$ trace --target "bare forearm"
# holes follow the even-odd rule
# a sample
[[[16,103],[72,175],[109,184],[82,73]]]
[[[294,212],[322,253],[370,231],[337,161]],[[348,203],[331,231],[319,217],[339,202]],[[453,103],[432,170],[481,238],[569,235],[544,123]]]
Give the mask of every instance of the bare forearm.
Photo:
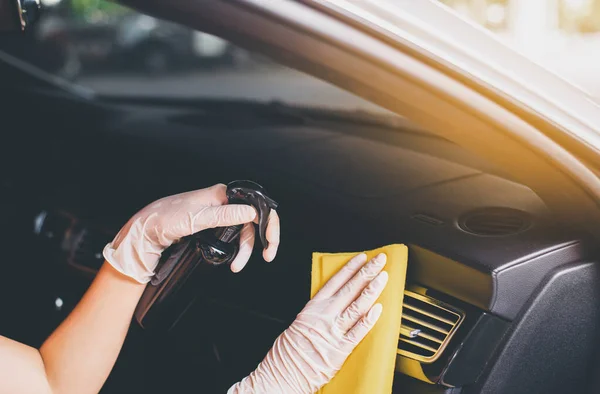
[[[81,394],[98,392],[107,378],[117,358],[130,324],[133,313],[145,286],[122,275],[109,265],[105,263],[85,295],[70,315],[44,343],[40,351],[49,385],[53,393],[74,393]]]
[[[119,354],[136,306],[145,288],[159,262],[160,252],[184,237],[210,228],[244,225],[252,230],[251,224],[256,217],[256,209],[242,204],[228,205],[227,187],[221,183],[210,188],[183,193],[167,197],[150,204],[134,215],[121,230],[112,242],[105,247],[103,253],[107,260],[87,292],[74,310],[46,341],[39,350],[0,336],[0,393],[75,394],[97,393],[105,382]],[[269,262],[274,258],[279,242],[279,221],[274,210],[270,216],[266,236],[270,246],[262,253]],[[250,257],[252,248],[253,231],[245,238],[241,238],[240,252],[230,266],[236,272],[242,269]]]

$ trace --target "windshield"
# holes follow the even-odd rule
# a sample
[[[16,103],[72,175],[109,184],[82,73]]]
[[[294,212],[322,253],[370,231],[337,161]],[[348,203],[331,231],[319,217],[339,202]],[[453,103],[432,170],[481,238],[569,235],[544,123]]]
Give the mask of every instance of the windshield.
[[[184,26],[148,16],[109,1],[101,0],[43,0],[44,15],[37,24],[26,45],[1,45],[1,48],[45,70],[103,95],[172,98],[189,98],[227,100],[276,101],[291,105],[350,111],[389,112],[358,97],[321,80],[273,62],[258,54],[238,47],[220,38]]]
[[[277,101],[292,105],[347,110],[364,110],[388,113],[384,109],[321,80],[273,62],[255,53],[238,47],[220,38],[173,23],[148,16],[107,0],[42,0],[44,16],[29,37],[27,45],[9,45],[1,39],[0,47],[45,70],[104,95],[120,96],[249,100],[256,101]],[[582,88],[595,97],[600,97],[600,85],[596,70],[600,69],[600,0],[438,0],[466,17],[487,28],[515,49]]]

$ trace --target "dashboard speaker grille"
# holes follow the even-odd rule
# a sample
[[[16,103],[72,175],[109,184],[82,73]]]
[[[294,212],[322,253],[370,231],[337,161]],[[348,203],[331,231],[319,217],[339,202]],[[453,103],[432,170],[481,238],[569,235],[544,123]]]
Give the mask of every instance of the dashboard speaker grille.
[[[520,233],[528,229],[531,225],[531,220],[528,214],[521,211],[508,208],[489,208],[466,214],[458,224],[466,232],[480,236],[495,237],[512,235]]]
[[[398,346],[398,354],[423,363],[431,363],[437,360],[464,319],[465,315],[463,311],[430,297],[407,290],[404,293],[401,333]]]

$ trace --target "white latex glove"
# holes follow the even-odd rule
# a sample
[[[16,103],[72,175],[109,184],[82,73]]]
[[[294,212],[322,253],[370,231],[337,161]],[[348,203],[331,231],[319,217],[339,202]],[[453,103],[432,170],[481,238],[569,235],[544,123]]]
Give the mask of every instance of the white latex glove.
[[[227,205],[226,185],[218,184],[209,188],[179,194],[163,198],[150,204],[133,216],[119,232],[113,241],[104,247],[103,256],[117,270],[141,283],[149,282],[159,261],[162,252],[173,243],[184,237],[209,228],[220,227],[244,224],[240,237],[239,253],[231,265],[232,272],[239,272],[249,260],[254,245],[255,231],[252,222],[258,217],[255,209],[249,206],[235,204]],[[273,261],[279,244],[279,219],[275,211],[271,211],[266,236],[269,243],[268,248],[263,251],[263,258],[267,261]]]
[[[352,259],[334,276],[325,285],[305,307],[288,329],[277,338],[271,350],[253,373],[229,389],[228,394],[268,394],[281,393],[312,394],[331,380],[340,369],[349,355],[374,326],[382,312],[382,304],[373,305],[383,290],[388,280],[387,272],[382,270],[386,262],[386,256],[382,253],[365,265],[366,255],[360,254]]]

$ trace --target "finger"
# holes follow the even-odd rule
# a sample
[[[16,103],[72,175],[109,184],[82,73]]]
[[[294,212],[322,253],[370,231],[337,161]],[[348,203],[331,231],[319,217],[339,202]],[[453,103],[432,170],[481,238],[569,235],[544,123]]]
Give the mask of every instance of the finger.
[[[231,204],[218,206],[204,207],[194,216],[192,225],[193,229],[193,233],[209,228],[224,227],[250,223],[256,218],[257,214],[255,209],[251,206],[240,204]]]
[[[380,303],[374,305],[364,317],[347,333],[346,337],[346,341],[351,350],[362,341],[375,325],[382,313],[383,307]]]
[[[211,206],[224,205],[228,203],[228,199],[226,194],[227,186],[220,183],[204,189],[193,190],[170,197],[184,199],[192,205],[207,205]]]
[[[362,292],[360,296],[342,313],[338,319],[337,324],[341,331],[345,333],[351,329],[372,307],[380,296],[388,281],[388,272],[382,271]]]
[[[255,231],[253,223],[246,223],[243,227],[240,233],[240,242],[238,254],[234,260],[231,264],[230,268],[232,272],[236,273],[242,270],[250,259],[252,252],[255,239]]]
[[[280,241],[280,220],[278,215],[275,210],[271,210],[269,216],[268,224],[266,231],[266,238],[268,242],[268,246],[263,252],[263,256],[264,260],[268,262],[272,261],[275,257],[277,252]]]
[[[363,290],[383,269],[386,263],[386,254],[379,254],[360,269],[335,295],[336,299],[337,299],[334,305],[342,310],[348,307],[359,295]]]
[[[323,298],[328,298],[332,296],[349,280],[357,273],[367,260],[366,254],[362,253],[354,257],[337,273],[327,282],[315,296],[314,299]]]
[[[212,191],[212,193],[204,193],[204,195],[209,195],[213,199],[208,203],[211,205],[224,205],[228,203],[228,200],[226,192],[227,190],[227,186],[221,183],[212,186],[207,189]]]

